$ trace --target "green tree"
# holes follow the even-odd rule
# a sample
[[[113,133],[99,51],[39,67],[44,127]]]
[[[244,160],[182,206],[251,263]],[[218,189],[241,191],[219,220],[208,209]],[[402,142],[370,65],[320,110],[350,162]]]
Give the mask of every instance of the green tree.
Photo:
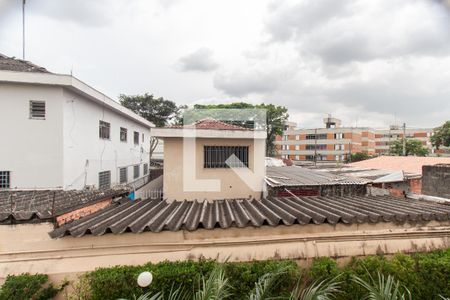
[[[449,147],[450,147],[450,121],[446,121],[443,125],[434,129],[434,133],[431,137],[430,139],[434,147],[438,149],[442,146]]]
[[[350,158],[346,160],[348,161],[346,162],[356,162],[368,159],[372,157],[366,153],[360,152],[356,152],[358,153],[352,153]]]
[[[199,109],[203,110],[212,109],[262,109],[266,110],[266,118],[264,128],[267,132],[266,147],[266,155],[271,156],[275,155],[275,139],[277,135],[282,135],[283,133],[285,123],[289,117],[287,108],[283,106],[278,106],[271,104],[258,104],[254,105],[249,103],[241,102],[235,102],[237,103],[221,104],[214,104],[204,105],[198,104],[194,105],[194,109]],[[210,114],[203,112],[204,117],[210,117],[225,121],[229,121],[231,118],[227,120],[223,118],[223,113],[217,113],[221,115],[214,116],[214,113]],[[250,120],[246,122],[230,122],[242,126],[251,127],[255,126],[254,122]]]
[[[120,104],[126,107],[147,120],[153,123],[157,127],[162,127],[166,125],[171,121],[176,119],[180,113],[184,106],[177,106],[175,102],[161,98],[163,97],[156,98],[151,94],[146,93],[142,95],[126,95],[122,94],[119,96]]]
[[[427,156],[429,152],[428,148],[424,147],[421,141],[416,139],[406,139],[406,156],[410,155],[419,156]],[[403,139],[399,139],[390,143],[390,153],[394,155],[402,156],[403,154]]]

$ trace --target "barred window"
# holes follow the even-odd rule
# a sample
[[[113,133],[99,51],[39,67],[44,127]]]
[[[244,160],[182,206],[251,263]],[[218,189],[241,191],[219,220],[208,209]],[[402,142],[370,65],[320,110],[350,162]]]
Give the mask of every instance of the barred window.
[[[335,133],[334,136],[335,139],[344,139],[344,133]]]
[[[121,169],[120,167],[119,173],[119,177],[120,183],[127,183],[128,181],[127,167],[122,167]]]
[[[127,142],[127,128],[120,127],[120,141],[125,142]]]
[[[327,149],[327,145],[325,144],[316,144],[318,145],[312,144],[308,144],[305,146],[306,150],[316,150],[314,149],[321,150],[325,150]]]
[[[0,189],[5,189],[10,188],[10,171],[0,171]]]
[[[204,168],[218,168],[241,167],[249,167],[249,146],[204,146]],[[231,161],[229,167],[225,161],[233,154],[240,160]]]
[[[134,143],[135,145],[139,145],[139,132],[136,132],[135,130],[134,135]]]
[[[104,172],[99,172],[99,189],[105,189],[110,188],[111,184],[111,172],[109,171],[102,171]]]
[[[45,101],[31,101],[29,102],[30,106],[30,119],[34,119],[45,120],[46,112],[45,105]]]
[[[133,169],[134,169],[134,179],[135,179],[139,178],[140,174],[140,167],[139,165],[135,165]]]
[[[146,162],[143,166],[143,171],[144,175],[147,175],[148,173],[148,165]]]
[[[102,139],[110,139],[110,123],[102,121],[99,121],[99,138]]]
[[[324,139],[327,139],[327,134],[307,134],[306,137],[307,140]]]

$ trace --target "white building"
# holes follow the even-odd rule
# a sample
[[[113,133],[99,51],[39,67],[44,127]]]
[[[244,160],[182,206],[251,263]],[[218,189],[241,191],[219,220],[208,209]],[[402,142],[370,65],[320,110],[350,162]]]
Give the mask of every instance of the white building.
[[[151,123],[127,109],[105,95],[70,75],[53,74],[28,62],[10,58],[0,55],[0,124],[2,128],[0,154],[0,188],[23,189],[49,188],[80,189],[87,187],[103,188],[122,183],[131,183],[147,175],[149,168],[149,144]]]

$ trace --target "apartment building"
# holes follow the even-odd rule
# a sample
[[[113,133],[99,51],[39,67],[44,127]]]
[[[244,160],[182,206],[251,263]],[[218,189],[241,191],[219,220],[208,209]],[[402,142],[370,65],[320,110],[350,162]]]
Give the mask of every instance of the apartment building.
[[[149,147],[151,123],[85,83],[70,75],[55,74],[29,62],[0,55],[0,123],[3,129],[0,151],[0,189],[59,189],[108,188],[118,184],[127,184],[148,177],[149,169]]]
[[[377,129],[366,127],[341,127],[341,120],[329,116],[323,120],[325,125],[323,128],[305,129],[296,128],[295,123],[290,122],[286,123],[286,127],[283,135],[277,137],[276,142],[278,152],[281,157],[293,160],[306,161],[345,161],[350,157],[352,153],[366,153],[370,155],[382,155],[389,154],[389,144],[395,140],[403,138],[403,129],[398,126],[392,126],[388,129]],[[433,152],[430,137],[432,133],[433,129],[418,129],[406,128],[406,138],[413,138],[419,140]]]

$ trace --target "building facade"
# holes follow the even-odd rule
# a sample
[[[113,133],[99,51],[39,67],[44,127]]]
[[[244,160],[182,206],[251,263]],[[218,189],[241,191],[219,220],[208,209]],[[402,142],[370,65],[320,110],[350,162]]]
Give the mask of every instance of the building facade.
[[[341,123],[339,119],[329,117],[324,119],[324,128],[304,129],[295,128],[295,123],[290,122],[286,124],[285,130],[282,136],[277,136],[276,143],[279,156],[288,159],[296,161],[347,161],[353,153],[365,153],[369,155],[382,155],[389,154],[390,147],[389,146],[391,142],[403,138],[403,129],[396,126],[391,126],[390,129],[377,129],[366,127],[341,127]],[[430,139],[433,129],[416,129],[406,128],[406,138],[419,139],[433,154],[433,150]]]
[[[72,76],[56,74],[46,71],[26,70],[18,68],[8,68],[7,60],[18,64],[17,60],[0,56],[4,63],[0,65],[0,121],[4,130],[2,136],[2,147],[0,147],[0,189],[61,189],[106,188],[119,184],[130,183],[147,175],[149,168],[149,144],[151,123],[122,106],[118,103]],[[18,61],[25,65],[29,62]]]

